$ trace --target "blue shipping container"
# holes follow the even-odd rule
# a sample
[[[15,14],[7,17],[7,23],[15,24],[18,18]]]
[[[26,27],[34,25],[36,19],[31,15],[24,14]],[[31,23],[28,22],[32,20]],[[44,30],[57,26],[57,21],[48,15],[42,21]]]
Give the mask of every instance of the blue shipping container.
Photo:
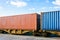
[[[51,12],[43,12],[41,18],[42,16],[42,19],[41,24],[42,22],[41,28],[42,30],[46,30],[55,31],[60,31],[60,11],[53,11]]]

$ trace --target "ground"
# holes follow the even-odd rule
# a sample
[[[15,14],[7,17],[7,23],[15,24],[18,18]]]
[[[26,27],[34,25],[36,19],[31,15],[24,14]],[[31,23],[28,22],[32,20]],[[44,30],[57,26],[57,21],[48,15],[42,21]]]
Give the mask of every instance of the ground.
[[[49,37],[51,38],[47,37],[39,37],[31,36],[27,36],[17,35],[5,34],[0,34],[0,40],[60,40],[60,38],[56,37]]]

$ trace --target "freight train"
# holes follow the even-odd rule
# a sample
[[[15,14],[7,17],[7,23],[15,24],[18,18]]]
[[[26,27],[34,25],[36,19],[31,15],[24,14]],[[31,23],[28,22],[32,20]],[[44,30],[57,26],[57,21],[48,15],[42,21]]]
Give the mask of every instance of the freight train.
[[[29,14],[19,15],[10,16],[0,17],[0,33],[4,33],[15,34],[27,35],[31,35],[29,34],[36,36],[51,36],[52,34],[60,36],[60,11],[52,11],[50,12],[41,12],[41,15],[36,13]]]

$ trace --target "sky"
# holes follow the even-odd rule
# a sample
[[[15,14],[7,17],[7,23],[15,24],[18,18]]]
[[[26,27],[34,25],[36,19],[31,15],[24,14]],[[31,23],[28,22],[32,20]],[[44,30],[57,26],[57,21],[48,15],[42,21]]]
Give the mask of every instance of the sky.
[[[44,12],[53,11],[58,11],[59,10],[60,12],[60,0],[0,0],[0,16],[4,16],[15,15],[25,14],[38,13],[40,14],[40,12]]]

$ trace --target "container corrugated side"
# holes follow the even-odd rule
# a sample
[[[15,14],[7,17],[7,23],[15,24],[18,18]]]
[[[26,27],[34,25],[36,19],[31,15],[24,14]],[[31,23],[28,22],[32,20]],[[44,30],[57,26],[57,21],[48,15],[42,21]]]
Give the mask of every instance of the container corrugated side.
[[[4,17],[0,17],[0,29],[15,29],[28,30],[37,30],[37,14],[35,13],[33,14],[28,14],[22,15],[10,16]]]
[[[42,23],[41,27],[43,28],[40,29],[44,30],[48,30],[52,31],[50,30],[55,31],[59,31],[60,29],[60,11],[53,11],[51,12],[43,12],[42,15]]]

